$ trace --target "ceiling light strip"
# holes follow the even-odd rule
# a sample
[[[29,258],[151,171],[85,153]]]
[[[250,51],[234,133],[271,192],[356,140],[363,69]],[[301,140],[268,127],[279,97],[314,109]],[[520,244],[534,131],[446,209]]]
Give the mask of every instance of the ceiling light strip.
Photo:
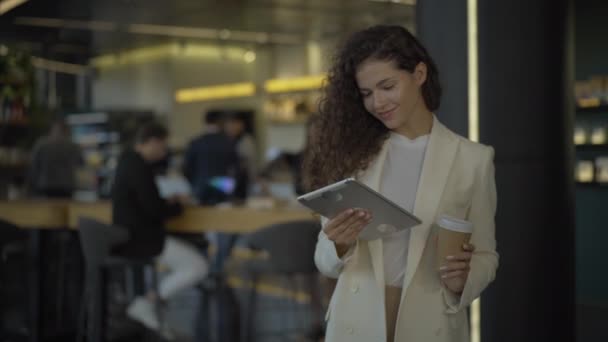
[[[1,1],[0,2],[0,15],[4,14],[30,0],[3,0]]]
[[[89,69],[87,66],[83,65],[62,62],[60,61],[50,60],[37,57],[32,57],[32,63],[35,67],[52,71],[62,73],[77,75],[84,75],[88,73]]]
[[[303,38],[296,34],[274,33],[220,29],[163,25],[141,24],[131,24],[125,27],[127,32],[134,34],[140,34],[184,38],[190,38],[220,40],[226,40],[247,42],[264,43],[298,44],[303,42]],[[117,31],[119,27],[118,23],[101,21],[88,21],[72,20],[53,18],[29,17],[19,17],[14,20],[17,25],[55,28],[76,29],[99,31]]]
[[[298,91],[312,90],[321,89],[328,75],[322,74],[324,75],[317,75],[293,78],[272,79],[265,82],[264,87],[267,93],[278,93]]]
[[[175,96],[176,103],[187,103],[191,102],[215,100],[231,98],[235,98],[253,96],[256,92],[256,88],[254,84],[250,82],[244,82],[242,83],[228,84],[204,87],[181,89],[176,91]]]

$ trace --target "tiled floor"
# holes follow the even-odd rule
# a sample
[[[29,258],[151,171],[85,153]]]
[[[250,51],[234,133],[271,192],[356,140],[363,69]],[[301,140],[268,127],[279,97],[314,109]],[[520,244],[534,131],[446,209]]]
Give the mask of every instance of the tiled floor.
[[[310,305],[287,298],[259,294],[256,300],[256,308],[251,316],[254,329],[254,341],[263,342],[307,341],[305,335],[313,324],[314,319],[320,315],[314,312]],[[197,313],[201,293],[197,290],[191,290],[181,294],[169,302],[167,322],[178,335],[182,341],[194,341]],[[247,299],[245,290],[237,290],[235,299],[243,311],[243,302]]]

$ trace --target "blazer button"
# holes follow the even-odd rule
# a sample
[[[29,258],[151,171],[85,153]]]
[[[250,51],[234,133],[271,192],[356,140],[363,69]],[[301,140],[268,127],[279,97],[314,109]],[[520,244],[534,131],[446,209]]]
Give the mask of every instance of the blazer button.
[[[347,330],[349,334],[353,334],[354,333],[354,329],[351,327],[350,326]]]
[[[351,291],[354,293],[357,293],[359,290],[359,288],[357,284],[353,284],[351,287]]]

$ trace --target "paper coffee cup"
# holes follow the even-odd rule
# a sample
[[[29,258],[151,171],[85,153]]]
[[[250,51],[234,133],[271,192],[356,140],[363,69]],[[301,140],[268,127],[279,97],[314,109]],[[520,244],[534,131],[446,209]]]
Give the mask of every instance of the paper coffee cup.
[[[473,229],[473,224],[468,221],[455,218],[446,215],[442,215],[436,222],[439,228],[438,232],[437,251],[437,266],[440,267],[447,262],[446,256],[455,255],[461,253],[463,244],[468,243]]]

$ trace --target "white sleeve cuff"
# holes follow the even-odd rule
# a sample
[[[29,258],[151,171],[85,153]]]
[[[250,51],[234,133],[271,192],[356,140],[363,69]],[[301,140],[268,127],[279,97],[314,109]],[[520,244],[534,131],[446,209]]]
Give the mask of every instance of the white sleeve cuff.
[[[348,251],[339,259],[341,260],[343,264],[345,264],[351,261],[353,257],[355,248],[354,249],[354,245],[348,249]],[[336,251],[336,255],[337,257],[337,253]],[[335,248],[334,249],[335,251]]]

